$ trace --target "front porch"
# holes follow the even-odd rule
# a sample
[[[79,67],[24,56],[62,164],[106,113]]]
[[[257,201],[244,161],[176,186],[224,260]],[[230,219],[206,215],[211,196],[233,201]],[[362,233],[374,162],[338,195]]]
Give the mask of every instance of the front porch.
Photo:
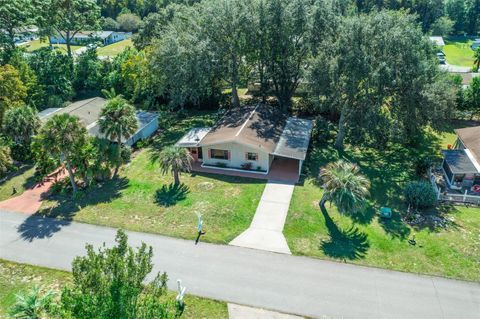
[[[237,169],[225,168],[221,167],[205,166],[199,161],[194,161],[192,164],[192,171],[197,172],[213,174],[221,174],[231,176],[236,176],[250,178],[288,182],[295,183],[299,182],[300,170],[300,161],[298,160],[275,156],[270,166],[270,170],[266,173]]]

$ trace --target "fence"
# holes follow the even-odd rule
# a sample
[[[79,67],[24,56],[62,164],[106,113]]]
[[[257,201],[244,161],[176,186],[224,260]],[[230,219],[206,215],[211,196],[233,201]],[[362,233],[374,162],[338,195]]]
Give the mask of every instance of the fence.
[[[458,203],[471,204],[480,206],[480,196],[472,195],[468,195],[467,189],[464,194],[457,194],[446,192],[441,192],[441,190],[438,186],[436,182],[436,178],[434,175],[432,170],[430,168],[429,173],[429,178],[432,185],[437,195],[437,200]]]

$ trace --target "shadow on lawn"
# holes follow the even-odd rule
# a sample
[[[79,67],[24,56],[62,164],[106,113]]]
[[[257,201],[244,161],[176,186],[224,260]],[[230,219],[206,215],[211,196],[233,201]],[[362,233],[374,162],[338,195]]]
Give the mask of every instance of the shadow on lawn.
[[[64,227],[70,225],[76,213],[86,206],[94,205],[111,202],[112,200],[121,196],[120,192],[128,186],[129,181],[125,178],[111,179],[100,186],[95,186],[81,194],[80,198],[76,199],[72,198],[71,194],[50,196],[50,200],[57,202],[55,206],[50,208],[46,208],[35,214],[28,217],[19,227],[17,231],[24,240],[32,241],[35,239],[47,238],[53,236],[53,234],[59,231]]]
[[[320,248],[325,254],[327,256],[338,259],[347,260],[352,260],[364,258],[370,246],[368,241],[367,234],[360,232],[358,228],[352,225],[348,230],[341,230],[331,218],[325,208],[321,207],[322,214],[323,214],[330,238],[330,241],[321,241]]]
[[[156,191],[155,196],[155,203],[161,206],[167,207],[175,205],[178,202],[185,199],[187,195],[190,191],[189,187],[182,183],[178,184],[172,183],[168,185],[164,185]]]
[[[407,239],[410,234],[411,230],[410,229],[401,218],[401,214],[396,211],[392,211],[392,217],[388,219],[386,218],[379,218],[379,223],[386,233],[387,233],[393,237],[403,240]]]

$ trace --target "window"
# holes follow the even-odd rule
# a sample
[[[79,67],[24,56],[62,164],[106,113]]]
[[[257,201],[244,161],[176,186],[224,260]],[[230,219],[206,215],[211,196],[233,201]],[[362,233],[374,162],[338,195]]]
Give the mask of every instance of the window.
[[[210,157],[214,159],[229,160],[229,151],[227,150],[211,149],[210,152]]]
[[[252,161],[257,161],[258,159],[258,154],[256,153],[247,152],[246,155],[246,159]]]

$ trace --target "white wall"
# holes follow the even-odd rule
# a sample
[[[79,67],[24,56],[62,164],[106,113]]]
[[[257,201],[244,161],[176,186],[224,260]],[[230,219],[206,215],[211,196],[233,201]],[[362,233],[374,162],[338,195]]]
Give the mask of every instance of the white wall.
[[[227,143],[225,144],[219,144],[208,146],[202,147],[203,163],[206,164],[214,165],[220,162],[225,163],[228,167],[233,168],[241,168],[241,165],[248,162],[252,163],[252,169],[256,170],[259,165],[262,170],[268,171],[270,161],[269,160],[269,154],[253,148],[243,145],[236,143]],[[230,160],[222,160],[213,158],[209,158],[210,150],[211,149],[227,150],[230,151]],[[258,161],[250,161],[246,160],[246,152],[258,153]]]

